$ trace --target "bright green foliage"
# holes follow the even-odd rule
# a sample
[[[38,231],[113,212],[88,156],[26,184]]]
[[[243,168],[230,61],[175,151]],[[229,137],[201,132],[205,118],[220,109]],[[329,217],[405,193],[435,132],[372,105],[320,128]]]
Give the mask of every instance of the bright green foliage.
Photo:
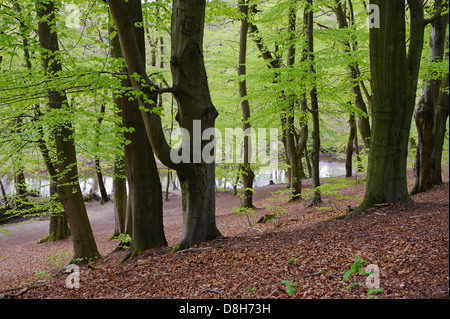
[[[46,77],[42,68],[41,55],[42,51],[35,32],[38,23],[35,10],[35,1],[6,2],[0,6],[0,18],[2,22],[2,29],[0,33],[0,119],[0,175],[10,181],[20,169],[24,172],[27,180],[48,180],[38,141],[42,139],[53,161],[57,160],[52,139],[52,126],[61,122],[63,118],[70,118],[75,130],[75,138],[81,175],[93,173],[93,161],[95,156],[101,157],[104,171],[111,165],[123,141],[117,133],[120,128],[115,124],[120,120],[111,102],[112,97],[111,90],[118,87],[121,74],[118,61],[109,57],[110,51],[108,35],[108,13],[105,6],[100,2],[91,2],[88,7],[83,1],[67,1],[63,3],[55,2],[60,9],[57,18],[57,30],[60,42],[60,53],[58,57],[64,66],[62,72],[54,77]],[[70,109],[50,110],[47,105],[47,90],[63,90],[67,92]],[[29,214],[37,213],[52,212],[54,207],[51,198],[46,197],[35,207],[28,201],[19,206],[22,214],[25,208]],[[43,188],[50,183],[45,181],[40,186],[32,187],[37,194],[42,194]],[[105,104],[106,114],[100,114],[100,106]],[[19,208],[14,198],[9,201]],[[101,125],[97,122],[101,115],[103,119]],[[27,185],[28,190],[32,190],[31,185]]]
[[[283,280],[282,279],[281,284],[286,285],[287,292],[289,296],[291,296],[295,295],[296,291],[297,284],[293,282],[287,280]]]
[[[51,139],[51,126],[64,117],[70,117],[74,127],[81,175],[92,172],[90,163],[96,155],[102,160],[103,171],[108,171],[126,141],[120,138],[122,132],[133,128],[122,128],[116,124],[121,121],[112,102],[112,92],[118,97],[124,94],[132,99],[138,97],[128,88],[120,88],[122,59],[110,59],[110,39],[117,36],[116,31],[109,34],[107,26],[113,22],[103,1],[87,3],[77,0],[56,2],[60,9],[57,24],[61,50],[59,58],[63,64],[63,71],[56,78],[46,79],[41,65],[40,50],[34,31],[37,25],[34,2],[27,0],[19,0],[20,12],[10,3],[0,6],[0,16],[3,22],[0,31],[0,42],[2,62],[0,62],[0,116],[2,129],[0,135],[0,174],[14,171],[13,163],[25,163],[24,171],[30,177],[45,169],[39,149],[36,144],[38,128],[43,128],[43,137],[53,157],[54,151]],[[267,47],[282,62],[279,70],[268,69],[255,44],[253,35],[248,38],[247,81],[252,116],[251,125],[255,128],[280,128],[280,111],[283,106],[282,92],[290,92],[298,96],[308,91],[314,82],[321,98],[322,144],[324,150],[341,151],[345,145],[347,128],[345,113],[355,110],[348,103],[351,99],[345,66],[351,61],[357,61],[361,67],[361,80],[367,80],[367,47],[368,33],[364,25],[365,15],[360,4],[355,2],[355,26],[344,31],[338,29],[326,7],[328,3],[316,2],[314,11],[328,13],[317,21],[328,28],[318,27],[315,31],[317,74],[313,77],[306,71],[310,62],[301,62],[300,56],[293,68],[284,68],[287,51],[286,13],[290,2],[269,0],[258,4],[258,13],[250,15],[250,20],[259,27],[261,37]],[[241,127],[240,108],[237,67],[238,55],[239,14],[235,3],[222,1],[208,1],[204,50],[212,99],[220,114],[215,125],[222,133],[225,128]],[[144,26],[146,33],[146,57],[148,73],[162,88],[170,87],[170,48],[171,0],[143,1]],[[161,108],[156,108],[162,116],[163,127],[173,146],[176,142],[177,123],[175,119],[177,104],[169,94],[163,94]],[[71,108],[56,111],[47,109],[45,99],[49,88],[66,90]],[[217,176],[223,180],[233,181],[239,175],[237,164],[217,167]],[[300,55],[304,46],[304,35],[301,31],[303,3],[298,8],[297,54]],[[358,38],[358,50],[347,54],[340,50],[342,40]],[[21,132],[14,132],[17,117],[23,117]],[[24,49],[28,49],[31,68],[27,66]],[[105,105],[106,114],[99,114],[101,105]],[[104,119],[100,125],[97,121],[101,115]],[[25,47],[23,39],[29,40]]]
[[[355,274],[359,274],[363,275],[366,274],[362,269],[363,265],[366,261],[357,256],[356,255],[356,259],[353,263],[348,271],[346,271],[344,275],[342,280],[345,282],[352,276]]]
[[[93,161],[96,156],[100,157],[104,175],[110,175],[115,158],[123,156],[124,132],[134,132],[133,127],[120,127],[121,119],[111,97],[125,96],[134,100],[140,95],[128,87],[121,87],[121,80],[127,76],[122,71],[122,59],[111,58],[111,40],[118,34],[109,30],[113,22],[103,1],[88,2],[79,0],[55,1],[59,9],[56,26],[60,42],[60,52],[57,57],[63,64],[62,72],[51,78],[45,76],[41,61],[42,52],[36,35],[37,23],[35,0],[2,1],[0,8],[0,130],[0,179],[10,181],[22,171],[26,174],[27,189],[42,193],[43,186],[48,186],[49,182],[38,141],[43,139],[52,159],[56,159],[51,127],[69,117],[75,129],[75,137],[81,179],[93,173]],[[300,134],[300,124],[306,123],[311,127],[311,114],[300,117],[300,101],[304,93],[310,107],[309,91],[313,86],[317,87],[319,99],[321,151],[327,153],[343,153],[346,148],[349,131],[348,118],[351,113],[364,116],[354,105],[348,66],[357,63],[359,72],[357,78],[364,92],[364,102],[370,107],[369,31],[364,1],[352,1],[352,9],[346,5],[346,14],[354,20],[347,29],[339,29],[332,7],[336,1],[315,0],[312,9],[315,15],[314,34],[314,74],[308,71],[311,62],[303,56],[305,48],[304,16],[305,1],[298,1],[295,41],[296,55],[295,63],[291,68],[286,66],[289,45],[288,16],[291,0],[249,0],[250,7],[256,5],[257,11],[250,14],[249,21],[259,29],[257,34],[250,32],[248,37],[246,78],[251,112],[250,124],[254,128],[278,128],[280,142],[282,138],[281,116],[286,114],[286,95],[296,96],[294,129]],[[212,100],[219,113],[215,126],[224,135],[225,128],[241,128],[242,122],[239,89],[238,63],[240,18],[236,1],[213,0],[206,3],[206,22],[203,48]],[[161,88],[171,88],[170,54],[171,0],[145,1],[142,4],[146,37],[146,67],[148,75]],[[161,115],[163,128],[170,145],[178,145],[180,141],[178,124],[175,119],[178,109],[177,102],[169,93],[163,94],[156,110]],[[1,195],[3,205],[0,210],[10,209],[8,213],[26,212],[37,215],[59,211],[59,206],[50,198],[39,199],[38,206],[31,201],[18,202],[13,189],[7,194],[8,204]],[[229,185],[241,188],[239,165],[235,163],[222,163],[216,166],[217,188]],[[345,199],[338,190],[356,185],[348,179],[334,179],[320,186],[321,194],[330,207]],[[424,45],[419,90],[424,86],[425,75],[432,74],[433,78],[440,78],[448,67],[448,58],[437,62],[429,60],[429,46]],[[70,107],[52,111],[47,105],[47,90],[66,90]],[[279,68],[269,68],[256,44],[258,40],[271,55],[280,62]],[[279,202],[272,200],[266,208],[281,217],[284,213]],[[361,150],[363,172],[358,173],[358,181],[363,181],[367,164],[367,150]],[[279,168],[286,169],[286,162],[283,145],[279,143]],[[449,163],[447,131],[442,162]],[[411,148],[409,166],[413,166],[416,148]],[[304,200],[312,196],[312,191],[306,189],[301,193]],[[417,141],[417,135],[413,120],[410,136]],[[29,182],[33,180],[45,180],[43,184],[32,187]],[[312,140],[308,138],[307,151],[312,151]],[[427,26],[425,38],[429,38],[432,29]],[[264,163],[256,163],[252,168],[256,171]],[[282,198],[289,193],[279,193],[273,198]],[[352,44],[352,50],[346,50],[345,42]],[[105,114],[100,113],[101,105],[105,105]],[[448,165],[443,165],[443,170],[448,170]],[[248,216],[254,211],[247,212],[243,215]]]

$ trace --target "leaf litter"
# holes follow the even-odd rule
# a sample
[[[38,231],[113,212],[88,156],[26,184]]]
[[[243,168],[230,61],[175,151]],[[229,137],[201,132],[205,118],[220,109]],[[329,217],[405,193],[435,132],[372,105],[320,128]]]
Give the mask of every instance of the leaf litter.
[[[368,297],[368,288],[361,284],[348,289],[349,283],[342,280],[358,256],[368,264],[378,265],[380,272],[380,291],[375,297],[383,299],[449,298],[449,188],[448,183],[424,193],[413,196],[414,202],[377,207],[351,219],[327,221],[330,217],[343,215],[349,206],[356,207],[360,201],[354,197],[364,193],[363,184],[342,190],[354,198],[338,201],[332,210],[309,207],[308,201],[289,202],[284,198],[277,199],[283,210],[280,217],[262,225],[255,222],[271,212],[264,203],[273,199],[270,195],[272,188],[268,187],[255,190],[260,195],[253,218],[254,224],[249,226],[246,218],[232,213],[228,203],[218,205],[217,223],[224,236],[215,240],[199,244],[188,250],[170,254],[171,247],[150,249],[137,258],[119,264],[126,252],[110,252],[92,265],[82,267],[80,275],[80,289],[70,289],[65,286],[66,273],[60,268],[48,272],[52,275],[43,280],[26,283],[34,286],[19,296],[8,294],[18,298],[110,298],[114,299],[131,298],[165,298],[213,299],[226,298],[242,299],[287,298],[300,299],[364,299]],[[358,275],[353,280],[364,283],[364,276]],[[176,245],[176,236],[171,237],[170,232],[166,236]],[[24,267],[17,257],[17,267]],[[180,231],[180,226],[171,231]],[[279,185],[278,190],[287,187]]]

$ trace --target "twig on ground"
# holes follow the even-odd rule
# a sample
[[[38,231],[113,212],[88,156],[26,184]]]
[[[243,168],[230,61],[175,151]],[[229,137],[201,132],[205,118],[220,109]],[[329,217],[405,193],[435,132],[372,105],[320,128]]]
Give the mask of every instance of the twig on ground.
[[[25,287],[22,287],[14,288],[2,291],[0,295],[0,299],[13,299],[21,296],[31,289],[32,289],[42,286],[40,285],[29,285]],[[3,292],[8,292],[18,290],[21,289],[17,294],[7,294]]]
[[[190,251],[205,250],[215,248],[213,247],[200,247],[198,248],[193,247],[184,249],[178,251],[177,253],[181,253]]]
[[[268,295],[262,298],[263,299],[268,299],[273,296],[275,292],[280,291],[284,293],[286,291],[284,291],[278,287],[275,289]]]
[[[428,216],[440,214],[440,212],[436,212],[432,213],[428,213],[420,215],[410,216],[410,218],[422,217],[423,216]]]
[[[331,241],[326,241],[328,242],[321,243],[314,246],[311,248],[317,248],[318,247],[327,245],[331,243]]]
[[[211,289],[207,288],[208,289],[205,289],[196,294],[196,296],[200,296],[202,294],[206,292],[211,292],[222,295],[225,293],[222,293],[222,292],[215,289]]]
[[[304,278],[313,277],[314,276],[318,276],[322,274],[322,271],[317,272],[319,273],[308,274],[304,276]]]

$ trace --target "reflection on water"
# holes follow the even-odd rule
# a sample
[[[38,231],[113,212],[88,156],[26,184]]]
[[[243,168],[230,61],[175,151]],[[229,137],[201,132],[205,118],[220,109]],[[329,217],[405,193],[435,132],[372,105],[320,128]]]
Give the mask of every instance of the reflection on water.
[[[320,178],[325,178],[335,176],[340,176],[345,175],[345,162],[334,157],[324,157],[319,164],[319,172]],[[269,184],[271,180],[277,183],[287,183],[287,178],[285,170],[279,169],[266,170],[262,169],[255,173],[255,178],[254,187],[261,187]],[[27,178],[26,181],[28,190],[32,190],[43,196],[49,196],[49,181],[44,179],[34,178]],[[82,193],[86,195],[94,192],[99,194],[98,183],[96,178],[92,177],[87,177],[79,180]],[[180,189],[180,184],[178,179],[175,174],[172,174],[173,177],[168,181],[167,173],[160,173],[160,178],[162,186],[162,190],[165,191],[168,183],[169,183],[169,191],[176,189]],[[14,193],[14,185],[13,181],[5,176],[2,180],[3,186],[7,194]],[[107,193],[111,195],[113,192],[113,178],[109,176],[104,176],[103,179]],[[233,188],[233,182],[228,180],[224,186],[224,180],[217,180],[215,185],[219,188]]]
[[[319,178],[327,178],[337,176],[341,176],[346,174],[345,161],[333,156],[323,156],[319,164]],[[288,183],[288,177],[285,170],[281,169],[272,169],[268,170],[264,169],[259,170],[261,171],[255,172],[255,176],[254,187],[261,187],[269,185],[270,181],[272,181],[275,183]],[[221,181],[216,181],[217,187],[225,188],[225,181],[223,180]],[[227,188],[233,188],[233,181],[226,181],[226,189]],[[243,186],[239,182],[238,186]]]

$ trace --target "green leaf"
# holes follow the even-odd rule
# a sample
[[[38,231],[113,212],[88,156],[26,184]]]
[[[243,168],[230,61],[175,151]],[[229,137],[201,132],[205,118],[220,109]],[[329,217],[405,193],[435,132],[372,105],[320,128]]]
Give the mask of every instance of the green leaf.
[[[347,288],[347,289],[349,292],[352,288],[357,287],[362,287],[363,285],[364,284],[360,282],[356,282],[354,283],[350,283]]]
[[[385,292],[384,291],[384,289],[382,288],[375,288],[377,289],[370,288],[369,290],[368,288],[367,294],[370,295],[381,293]]]
[[[297,284],[293,282],[285,280],[282,280],[281,283],[282,284],[287,286],[287,292],[289,296],[291,296],[295,295],[296,291]]]

